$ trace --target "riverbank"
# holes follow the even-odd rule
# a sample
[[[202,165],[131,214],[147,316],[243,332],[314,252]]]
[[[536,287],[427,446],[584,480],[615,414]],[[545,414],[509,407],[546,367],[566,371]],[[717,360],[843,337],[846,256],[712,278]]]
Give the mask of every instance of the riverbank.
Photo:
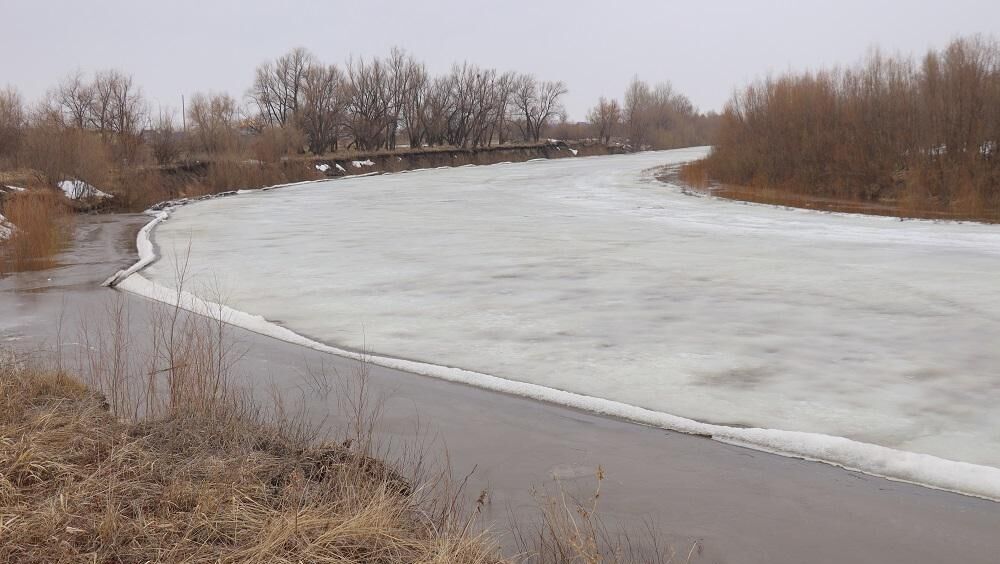
[[[141,167],[111,173],[113,187],[102,186],[103,190],[85,186],[99,196],[63,193],[43,182],[39,173],[31,170],[0,171],[0,273],[47,264],[58,249],[58,244],[38,245],[37,240],[56,240],[73,215],[141,212],[162,203],[199,199],[243,189],[252,189],[299,182],[425,169],[590,156],[624,153],[624,147],[592,142],[569,142],[558,140],[548,140],[538,143],[514,143],[483,147],[426,147],[371,151],[346,151],[320,156],[293,156],[271,163],[249,159],[223,158],[189,161],[163,166]],[[35,213],[28,219],[4,217],[17,202],[43,200],[48,213]],[[30,222],[30,228],[17,229],[17,221]]]
[[[92,197],[85,194],[65,198],[65,205],[80,213],[107,213],[140,212],[157,203],[174,199],[199,197],[237,189],[247,189],[310,180],[434,168],[519,162],[535,159],[551,159],[616,154],[627,152],[622,146],[580,141],[566,141],[550,139],[542,142],[518,143],[480,147],[462,147],[440,146],[369,151],[345,151],[324,155],[302,155],[285,157],[275,162],[225,156],[185,161],[168,165],[137,167],[133,169],[113,171],[109,176],[112,186],[100,186],[98,194],[108,193],[111,197]],[[0,205],[6,197],[16,196],[19,190],[26,187],[30,190],[43,189],[38,172],[26,169],[0,172]]]
[[[601,494],[602,514],[609,527],[643,531],[647,520],[682,554],[697,543],[693,562],[908,562],[992,562],[1000,543],[993,533],[1000,525],[996,503],[867,476],[818,463],[781,457],[679,433],[650,428],[569,409],[369,365],[370,388],[385,399],[381,436],[397,445],[434,437],[446,447],[456,476],[472,472],[466,488],[473,499],[486,489],[490,501],[482,508],[484,520],[503,529],[509,514],[529,522],[538,511],[531,487],[553,486],[555,479],[583,498],[593,493],[598,466],[606,475]],[[80,348],[79,326],[104,314],[109,301],[124,300],[128,307],[129,333],[137,342],[149,338],[149,301],[98,286],[111,273],[135,263],[134,233],[149,220],[147,215],[81,217],[72,247],[59,256],[60,267],[44,272],[14,274],[0,280],[0,309],[9,314],[0,319],[0,340],[27,350],[62,350],[71,359]],[[361,366],[358,362],[310,350],[230,326],[226,330],[245,352],[238,364],[242,380],[265,400],[275,391],[306,400],[305,406],[320,422],[331,410],[332,397],[307,392],[308,373],[320,369],[349,376]]]
[[[980,207],[974,212],[934,207],[931,202],[921,202],[878,199],[856,199],[840,198],[810,194],[790,186],[768,186],[738,185],[715,181],[708,172],[705,159],[677,168],[666,169],[657,174],[658,179],[668,184],[681,184],[701,193],[731,200],[793,208],[799,208],[819,211],[897,217],[901,219],[919,219],[957,221],[971,221],[983,223],[1000,223],[1000,213]]]

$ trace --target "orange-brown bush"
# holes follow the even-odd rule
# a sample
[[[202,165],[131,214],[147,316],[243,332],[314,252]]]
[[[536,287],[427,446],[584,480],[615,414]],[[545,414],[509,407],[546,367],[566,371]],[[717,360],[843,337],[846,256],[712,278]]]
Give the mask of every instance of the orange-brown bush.
[[[44,124],[27,129],[22,149],[22,164],[41,173],[50,185],[69,178],[81,180],[103,190],[108,188],[111,179],[113,158],[111,148],[95,133],[77,129]]]
[[[275,163],[280,161],[283,157],[300,152],[305,145],[305,138],[301,131],[291,125],[286,125],[282,127],[266,127],[257,135],[252,144],[252,150],[257,160],[267,163]]]
[[[768,188],[791,193],[890,204],[903,211],[941,211],[972,218],[1000,221],[1000,46],[996,41],[978,38],[956,40],[942,51],[930,51],[919,64],[902,57],[887,57],[875,52],[860,66],[812,73],[788,74],[754,83],[735,95],[726,107],[715,149],[705,163],[711,177],[720,182]]]
[[[2,214],[15,226],[9,239],[0,243],[0,272],[15,270],[32,270],[52,267],[55,256],[67,241],[72,218],[61,196],[54,191],[44,190],[33,190],[10,197],[3,202]]]

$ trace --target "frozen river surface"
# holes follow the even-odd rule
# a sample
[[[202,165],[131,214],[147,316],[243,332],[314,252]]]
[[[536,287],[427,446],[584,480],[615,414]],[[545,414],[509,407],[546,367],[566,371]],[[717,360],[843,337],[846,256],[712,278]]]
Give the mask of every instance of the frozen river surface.
[[[653,178],[649,168],[697,158],[703,149],[609,157],[570,159],[426,171],[324,182],[207,201],[178,209],[154,234],[162,259],[147,270],[147,278],[171,286],[176,256],[190,251],[191,288],[197,293],[214,278],[223,289],[226,303],[321,341],[383,355],[472,370],[714,423],[820,433],[1000,468],[1000,227],[819,213],[690,196]]]

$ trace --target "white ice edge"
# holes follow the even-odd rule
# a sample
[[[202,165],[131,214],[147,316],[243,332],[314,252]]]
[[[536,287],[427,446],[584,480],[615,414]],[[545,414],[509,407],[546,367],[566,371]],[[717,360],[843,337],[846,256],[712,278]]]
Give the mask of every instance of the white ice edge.
[[[668,430],[709,437],[717,441],[779,455],[824,463],[882,478],[1000,502],[1000,468],[950,460],[930,455],[905,451],[830,435],[776,429],[731,427],[702,422],[619,402],[508,379],[458,368],[351,351],[309,339],[262,317],[204,300],[188,292],[167,288],[144,277],[138,272],[157,259],[151,236],[154,227],[168,218],[173,206],[168,206],[141,229],[137,236],[138,262],[108,279],[104,284],[201,315],[217,319],[252,332],[322,352],[398,370],[554,404]],[[317,180],[267,187],[262,190],[313,183]]]

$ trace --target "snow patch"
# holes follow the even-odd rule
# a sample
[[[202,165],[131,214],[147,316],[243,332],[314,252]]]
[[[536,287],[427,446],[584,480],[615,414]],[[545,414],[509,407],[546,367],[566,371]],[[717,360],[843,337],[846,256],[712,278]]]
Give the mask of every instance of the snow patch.
[[[112,196],[83,181],[79,180],[63,180],[56,184],[64,193],[66,197],[72,200],[89,199],[104,199]]]
[[[334,165],[337,170],[341,172],[346,172],[346,169],[338,163]]]
[[[324,163],[322,164],[315,165],[315,168],[320,171],[323,172],[330,170],[330,165]]]
[[[352,161],[352,167],[359,168],[373,166],[376,164],[369,159],[362,161]]]
[[[15,226],[11,223],[0,213],[0,241],[2,241],[10,238],[14,231]]]

